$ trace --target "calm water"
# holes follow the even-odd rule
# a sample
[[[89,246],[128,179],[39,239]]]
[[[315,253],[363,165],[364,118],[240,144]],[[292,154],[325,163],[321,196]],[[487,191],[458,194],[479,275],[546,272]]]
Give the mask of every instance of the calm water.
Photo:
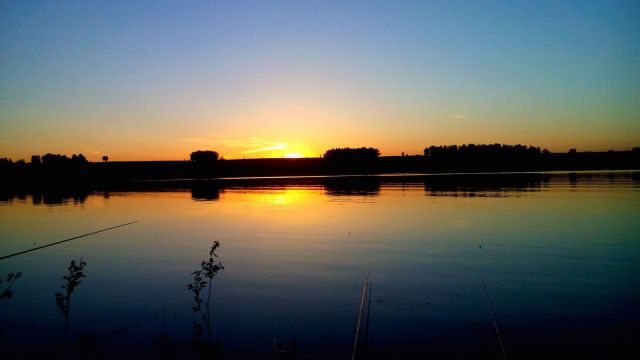
[[[364,275],[370,272],[371,298],[367,337],[359,358],[501,358],[500,352],[481,279],[487,284],[508,358],[611,355],[623,351],[637,352],[640,317],[640,176],[636,172],[510,176],[308,179],[231,183],[213,188],[202,184],[192,189],[164,191],[93,193],[73,199],[60,196],[25,196],[0,203],[0,256],[130,221],[138,223],[0,261],[1,290],[6,289],[6,273],[23,272],[12,286],[12,297],[0,300],[0,343],[3,352],[16,356],[70,357],[196,355],[202,351],[193,344],[193,294],[187,288],[192,274],[208,256],[212,241],[221,241],[217,252],[224,267],[213,281],[210,319],[213,339],[224,358],[274,358],[274,338],[298,346],[298,358],[350,358]],[[69,307],[67,341],[63,346],[65,317],[56,304],[55,292],[62,291],[70,260],[85,260],[84,276],[72,295]]]

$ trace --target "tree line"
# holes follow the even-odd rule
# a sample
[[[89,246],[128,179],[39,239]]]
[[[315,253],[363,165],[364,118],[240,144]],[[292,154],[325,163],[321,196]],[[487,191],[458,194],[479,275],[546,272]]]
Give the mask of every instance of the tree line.
[[[541,155],[549,154],[549,150],[538,147],[519,145],[508,145],[495,143],[497,144],[467,144],[459,145],[429,146],[424,149],[424,156],[428,158],[457,157],[471,158],[480,157],[523,157],[528,158],[533,157],[537,157]]]
[[[422,154],[424,158],[432,161],[443,160],[488,160],[503,159],[507,160],[528,159],[543,159],[550,154],[549,150],[538,147],[521,145],[496,144],[474,144],[429,146],[425,147]],[[30,163],[23,160],[14,161],[8,158],[0,158],[0,170],[4,169],[19,168],[29,165],[36,167],[81,167],[89,162],[83,154],[74,154],[70,157],[60,154],[48,153],[44,155],[32,155]],[[326,150],[322,157],[331,162],[339,161],[341,162],[373,160],[380,157],[381,153],[379,149],[372,147],[353,148],[349,147],[339,147]],[[190,153],[189,159],[194,162],[203,163],[211,162],[223,159],[217,151],[209,150],[198,150]],[[640,147],[634,147],[631,152],[635,154],[640,154]],[[570,149],[568,154],[577,154],[576,149]],[[109,157],[105,155],[101,157],[104,162],[108,161]]]
[[[83,154],[74,154],[70,157],[62,154],[56,154],[48,153],[42,156],[38,155],[32,155],[30,163],[25,162],[25,160],[20,160],[14,161],[8,158],[0,158],[0,169],[6,168],[27,166],[27,164],[38,167],[42,166],[47,167],[74,167],[88,164],[88,161]]]

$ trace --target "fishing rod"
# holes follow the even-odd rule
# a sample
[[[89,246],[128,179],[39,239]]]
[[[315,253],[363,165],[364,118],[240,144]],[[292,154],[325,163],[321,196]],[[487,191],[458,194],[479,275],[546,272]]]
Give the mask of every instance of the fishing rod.
[[[367,273],[362,293],[358,316],[356,326],[356,330],[353,350],[351,360],[355,360],[356,356],[358,341],[362,320],[363,312],[365,304],[365,300],[369,281],[369,273]]]
[[[495,316],[495,313],[493,303],[490,297],[484,281],[485,280],[481,279],[481,283],[488,303],[490,308],[490,311],[493,322],[495,332],[497,336],[503,359],[507,360],[507,356],[504,347],[501,336]]]
[[[0,257],[0,260],[2,260],[33,251],[39,250],[48,247],[66,242],[80,238],[114,229],[122,227],[133,224],[138,222],[138,220],[134,221],[115,226],[88,233],[66,239],[48,244],[22,251]]]

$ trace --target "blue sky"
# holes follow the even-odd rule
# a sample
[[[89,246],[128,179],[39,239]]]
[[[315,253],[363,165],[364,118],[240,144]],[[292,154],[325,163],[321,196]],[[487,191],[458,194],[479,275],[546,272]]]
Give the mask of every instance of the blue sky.
[[[229,157],[281,156],[293,152],[312,157],[333,146],[377,146],[384,154],[419,153],[426,145],[462,143],[525,143],[563,152],[572,147],[585,150],[624,149],[640,145],[640,10],[639,1],[254,1],[1,1],[0,6],[0,157],[25,158],[36,152],[84,153],[94,160],[106,153],[113,159],[182,159],[195,149],[212,148]]]

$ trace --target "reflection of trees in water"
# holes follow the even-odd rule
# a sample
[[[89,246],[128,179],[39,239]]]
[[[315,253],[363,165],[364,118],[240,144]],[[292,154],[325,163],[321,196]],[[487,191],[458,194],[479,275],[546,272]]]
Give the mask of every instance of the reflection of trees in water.
[[[425,192],[433,196],[470,197],[502,197],[509,196],[509,193],[540,191],[550,180],[550,176],[546,174],[507,174],[468,174],[464,175],[456,175],[432,176],[425,178],[424,185]]]
[[[11,202],[15,199],[22,200],[26,200],[29,193],[32,198],[32,205],[62,205],[70,203],[75,204],[81,204],[85,202],[90,192],[82,189],[66,190],[50,190],[24,191],[21,190],[13,191],[9,189],[0,190],[0,201],[7,202]]]
[[[324,182],[324,186],[326,195],[333,196],[378,196],[380,193],[381,179],[376,177],[363,177],[361,178],[342,178],[328,179]]]
[[[247,192],[258,190],[284,189],[302,187],[313,189],[323,188],[325,194],[332,197],[349,196],[374,197],[380,195],[381,187],[386,186],[411,185],[423,184],[426,192],[439,196],[482,197],[490,196],[501,197],[506,196],[506,192],[538,191],[550,183],[563,183],[572,186],[588,182],[606,185],[632,184],[637,187],[640,182],[640,171],[620,172],[524,173],[442,174],[443,175],[397,176],[355,176],[280,178],[264,178],[213,180],[184,180],[131,183],[100,190],[100,194],[105,198],[109,198],[109,191],[129,192],[168,191],[183,191],[190,188],[192,200],[220,200],[220,194],[226,189],[241,189]],[[73,187],[33,190],[0,188],[0,201],[11,202],[15,199],[26,200],[28,195],[32,196],[33,205],[59,205],[84,203],[91,192],[89,188]]]
[[[569,183],[572,188],[574,188],[577,186],[578,178],[578,174],[576,173],[570,173],[568,176]]]
[[[201,184],[194,184],[191,188],[191,195],[193,200],[203,200],[205,201],[218,200],[220,196],[220,189],[217,185],[210,183],[205,183]]]
[[[15,198],[16,198],[20,200],[25,200],[26,198],[26,192],[20,191],[13,191],[10,189],[0,189],[0,202],[12,203]]]
[[[42,204],[47,205],[59,205],[66,204],[70,202],[74,204],[80,204],[85,202],[89,192],[60,193],[54,192],[49,192],[41,193],[39,192],[32,195],[33,203],[34,205],[38,205]]]
[[[215,352],[217,347],[213,343],[213,336],[211,328],[210,306],[212,286],[212,282],[217,273],[224,268],[219,260],[217,260],[218,256],[215,252],[221,244],[215,240],[210,250],[209,259],[201,262],[201,268],[191,273],[193,282],[186,286],[193,293],[194,303],[192,307],[193,315],[193,323],[192,327],[193,333],[193,345],[206,352]],[[208,345],[202,344],[202,336],[205,331],[207,332],[209,341]],[[207,293],[205,302],[202,296],[206,288]]]
[[[81,280],[85,276],[83,272],[86,264],[81,258],[78,264],[73,259],[68,268],[68,275],[63,276],[63,279],[67,282],[61,287],[65,290],[64,294],[59,292],[55,292],[56,303],[57,307],[63,314],[65,319],[64,326],[63,340],[66,344],[68,329],[69,316],[71,300],[71,297],[76,287],[80,284]]]

